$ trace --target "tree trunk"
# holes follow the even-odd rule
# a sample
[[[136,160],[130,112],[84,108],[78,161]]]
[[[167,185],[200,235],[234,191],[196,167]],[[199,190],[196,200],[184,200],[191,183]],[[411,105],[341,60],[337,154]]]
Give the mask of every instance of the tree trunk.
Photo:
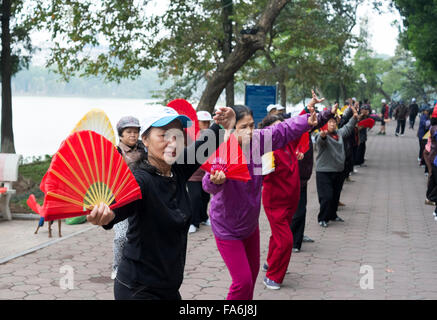
[[[222,11],[223,21],[224,40],[223,49],[223,54],[224,60],[228,59],[229,55],[231,54],[232,50],[233,30],[231,17],[233,13],[233,0],[223,0],[221,1],[223,9]],[[226,106],[230,107],[235,104],[234,99],[234,75],[232,77],[226,86]]]
[[[9,23],[10,23],[11,9],[11,0],[3,0],[1,7],[1,26],[2,30],[1,39],[2,48],[1,55],[1,68],[2,95],[1,140],[1,152],[6,153],[15,153],[14,140],[12,122],[12,105],[11,82],[11,67],[12,63],[11,58],[11,37]]]
[[[286,107],[287,97],[287,91],[286,86],[284,82],[285,81],[281,81],[280,83],[279,81],[279,86],[280,100],[280,104],[284,107]]]
[[[292,0],[269,0],[267,5],[262,14],[260,19],[254,29],[258,31],[254,34],[243,34],[237,45],[226,60],[220,65],[209,80],[205,89],[202,94],[199,104],[198,109],[213,112],[216,103],[222,92],[234,75],[253,55],[256,51],[264,48],[267,32],[269,32],[275,20],[285,5]]]
[[[387,102],[387,104],[390,100],[391,102],[391,97],[381,88],[383,87],[378,87],[377,91],[378,91],[383,95]]]

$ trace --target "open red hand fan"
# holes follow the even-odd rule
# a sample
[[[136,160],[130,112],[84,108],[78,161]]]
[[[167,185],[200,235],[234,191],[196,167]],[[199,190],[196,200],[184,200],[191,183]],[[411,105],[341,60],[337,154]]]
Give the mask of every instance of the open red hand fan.
[[[210,158],[200,167],[204,170],[211,173],[218,170],[223,171],[228,179],[236,180],[246,182],[251,179],[250,174],[248,170],[246,157],[245,157],[241,148],[239,145],[237,140],[233,134],[231,134],[229,139],[225,142],[221,144],[214,154],[210,156]]]
[[[53,158],[50,166],[40,185],[41,190],[45,193],[45,199],[40,214],[47,221],[74,217],[88,214],[91,209],[102,202],[108,205],[112,209],[122,206],[128,203],[141,198],[141,191],[134,177],[122,157],[111,142],[96,132],[87,130],[73,133],[63,142],[60,148]]]
[[[300,138],[296,147],[296,152],[299,152],[305,154],[309,149],[309,132],[305,132]]]
[[[373,128],[374,124],[375,124],[375,120],[371,118],[368,118],[363,120],[358,123],[358,126],[361,126],[367,128]]]
[[[172,108],[178,112],[178,114],[184,115],[190,118],[192,122],[193,122],[192,127],[185,129],[192,140],[193,141],[195,141],[197,137],[198,132],[200,131],[198,119],[196,111],[190,103],[184,99],[176,99],[168,103],[168,106]]]

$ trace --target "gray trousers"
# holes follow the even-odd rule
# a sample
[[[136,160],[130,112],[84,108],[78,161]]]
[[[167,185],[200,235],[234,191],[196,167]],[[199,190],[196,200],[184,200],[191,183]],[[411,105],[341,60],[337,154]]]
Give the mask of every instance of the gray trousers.
[[[118,223],[113,226],[115,232],[113,250],[113,265],[112,267],[113,271],[117,271],[119,265],[122,257],[122,254],[124,246],[127,241],[126,235],[128,228],[128,219],[126,219]]]

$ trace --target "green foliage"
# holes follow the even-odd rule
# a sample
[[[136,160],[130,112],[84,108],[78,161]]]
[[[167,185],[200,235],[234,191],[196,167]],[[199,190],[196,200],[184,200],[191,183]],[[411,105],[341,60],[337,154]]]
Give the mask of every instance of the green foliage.
[[[124,78],[133,79],[141,75],[142,69],[148,69],[151,65],[148,55],[157,31],[151,29],[152,24],[147,14],[147,6],[150,1],[146,0],[104,0],[100,1],[86,0],[82,1],[44,0],[35,0],[35,11],[32,13],[44,22],[43,27],[51,31],[54,46],[47,64],[56,66],[57,71],[67,80],[72,76],[93,76],[102,75],[105,81],[119,81]]]
[[[350,50],[355,46],[358,40],[351,32],[356,20],[355,14],[357,6],[363,1],[311,0],[299,0],[288,4],[282,11],[270,35],[270,42],[264,52],[258,53],[251,63],[247,64],[244,72],[240,73],[240,78],[249,81],[261,83],[285,83],[288,93],[287,100],[296,103],[309,95],[311,88],[317,87],[322,91],[324,96],[330,99],[338,99],[340,83],[351,82],[351,68],[347,62]]]
[[[437,36],[436,32],[437,28],[437,0],[394,0],[395,5],[403,18],[403,23],[405,29],[401,37],[402,43],[406,49],[411,51],[417,60],[419,66],[419,70],[427,79],[435,84],[437,83]]]
[[[51,157],[47,155],[43,158],[40,158],[34,159],[34,161],[30,163],[20,165],[19,168],[19,175],[27,179],[30,179],[35,183],[39,185],[40,184],[43,177],[47,171],[50,165],[51,161]]]

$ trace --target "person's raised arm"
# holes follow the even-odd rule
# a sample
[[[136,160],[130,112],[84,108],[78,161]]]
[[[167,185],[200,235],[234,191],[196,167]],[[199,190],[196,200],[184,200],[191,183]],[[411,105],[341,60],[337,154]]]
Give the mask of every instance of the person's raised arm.
[[[353,131],[356,124],[358,120],[358,114],[355,108],[356,107],[351,107],[353,113],[353,117],[349,120],[347,124],[340,129],[338,130],[338,134],[344,138],[345,137],[349,136]]]
[[[176,162],[175,166],[180,167],[185,179],[188,180],[192,175],[204,162],[207,159],[214,153],[221,143],[227,140],[235,126],[236,118],[234,110],[228,107],[222,107],[217,110],[213,119],[215,123],[208,129],[204,130],[200,138],[187,148],[185,148],[181,158]],[[204,148],[204,154],[198,154],[199,149],[203,146]],[[224,135],[220,135],[220,129],[225,129]],[[204,146],[205,142],[209,145]]]
[[[317,115],[314,108],[315,104],[324,101],[324,99],[319,99],[312,90],[313,97],[308,106],[310,113],[290,118],[285,120],[277,125],[258,130],[258,133],[260,137],[260,148],[261,154],[279,149],[283,147],[288,143],[299,138],[304,133],[317,125]],[[271,139],[271,150],[264,150],[265,146],[268,145],[266,139]]]

